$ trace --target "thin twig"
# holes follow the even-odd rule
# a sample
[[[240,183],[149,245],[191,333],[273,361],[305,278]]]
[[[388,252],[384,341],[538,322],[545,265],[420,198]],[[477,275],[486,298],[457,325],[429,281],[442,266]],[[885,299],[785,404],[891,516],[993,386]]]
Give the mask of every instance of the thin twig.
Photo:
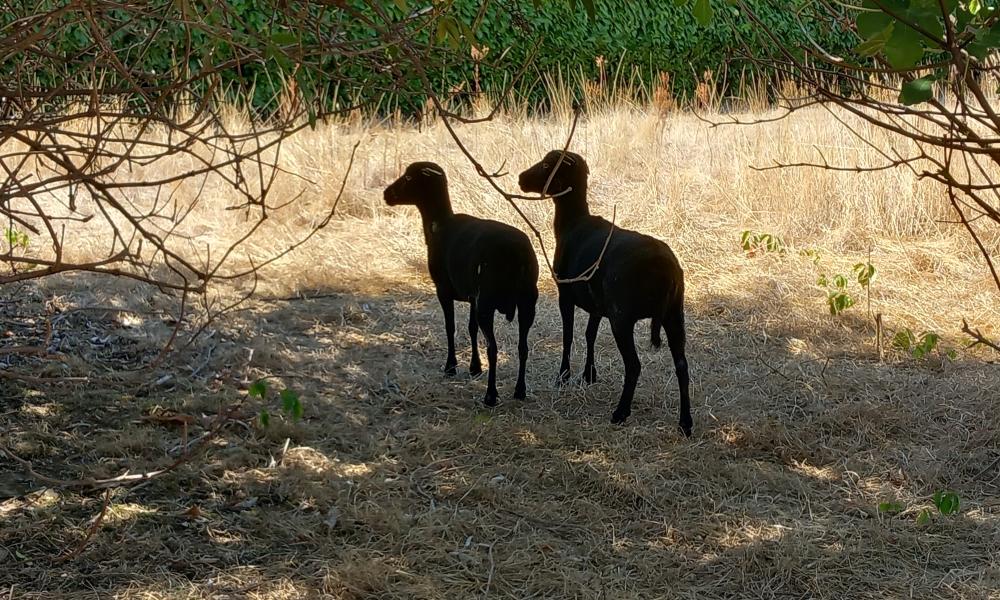
[[[995,343],[988,338],[977,329],[973,330],[964,318],[962,321],[962,331],[971,337],[974,340],[969,344],[968,348],[972,348],[976,346],[981,345],[991,348],[1000,353],[1000,344]]]
[[[109,488],[105,490],[102,507],[100,512],[91,525],[86,535],[74,550],[58,558],[56,562],[64,562],[76,557],[82,552],[98,530],[106,515],[109,507],[112,490]]]

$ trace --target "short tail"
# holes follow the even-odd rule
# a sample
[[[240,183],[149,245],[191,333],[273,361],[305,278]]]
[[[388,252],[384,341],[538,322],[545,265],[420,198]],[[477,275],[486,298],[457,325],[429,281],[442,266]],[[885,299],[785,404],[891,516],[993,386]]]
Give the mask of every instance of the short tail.
[[[683,318],[684,288],[682,275],[678,275],[676,279],[667,281],[666,286],[667,291],[663,298],[663,303],[660,311],[660,315],[651,317],[651,343],[654,348],[660,348],[662,344],[661,334],[661,330],[665,331],[663,324],[664,320],[671,321],[678,310]]]
[[[508,322],[512,322],[515,316],[516,304],[511,303],[511,304],[503,309],[503,313],[505,317]]]
[[[662,344],[661,333],[662,325],[662,321],[660,317],[653,317],[651,323],[651,343],[654,348],[660,348]]]
[[[528,307],[531,314],[530,322],[534,322],[534,309],[538,294],[537,289],[537,284],[538,272],[537,261],[529,245],[529,249],[528,255],[522,263],[517,278],[518,284],[517,286],[518,292],[514,301],[511,303],[509,311],[505,313],[507,318],[508,322],[512,322],[515,315],[515,308],[523,314]],[[531,305],[527,306],[523,303],[529,300]]]

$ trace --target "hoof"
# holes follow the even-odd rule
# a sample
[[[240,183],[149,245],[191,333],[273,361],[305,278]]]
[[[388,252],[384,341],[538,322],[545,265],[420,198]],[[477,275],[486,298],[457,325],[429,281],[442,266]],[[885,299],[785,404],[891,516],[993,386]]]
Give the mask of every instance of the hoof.
[[[692,431],[693,423],[687,423],[681,422],[679,425],[680,430],[681,430],[685,437],[692,437]]]
[[[589,385],[597,382],[597,375],[596,368],[592,364],[589,368],[585,367],[584,374],[584,379],[585,383]]]
[[[627,419],[630,415],[630,411],[622,411],[616,410],[613,414],[611,418],[611,423],[618,425],[624,424]]]
[[[454,377],[457,372],[457,364],[446,364],[443,368],[444,374],[449,377]]]
[[[523,386],[518,386],[515,390],[513,397],[514,400],[526,400],[526,388]]]
[[[472,378],[475,378],[481,375],[483,372],[481,365],[475,364],[471,364],[469,368],[469,373]]]
[[[498,393],[494,390],[488,390],[485,395],[483,399],[483,404],[488,407],[496,407],[498,400]]]
[[[567,369],[561,371],[557,377],[556,384],[560,386],[564,386],[568,384],[570,379],[570,371]]]

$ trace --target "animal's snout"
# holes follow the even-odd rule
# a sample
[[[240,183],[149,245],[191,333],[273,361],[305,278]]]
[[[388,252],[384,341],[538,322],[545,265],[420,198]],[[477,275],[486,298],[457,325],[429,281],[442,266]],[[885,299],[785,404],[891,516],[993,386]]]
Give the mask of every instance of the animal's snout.
[[[534,175],[534,167],[525,171],[520,174],[518,179],[519,185],[522,191],[531,191],[532,183],[535,178]]]
[[[385,203],[389,205],[393,205],[397,197],[396,190],[395,192],[394,186],[388,186],[384,191],[383,196]]]

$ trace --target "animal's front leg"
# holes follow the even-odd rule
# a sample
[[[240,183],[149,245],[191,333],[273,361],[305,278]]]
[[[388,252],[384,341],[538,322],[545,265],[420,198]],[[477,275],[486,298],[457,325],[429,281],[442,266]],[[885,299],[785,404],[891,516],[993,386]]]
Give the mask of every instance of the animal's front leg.
[[[447,376],[454,376],[457,371],[457,363],[454,338],[455,328],[454,302],[452,298],[446,296],[439,293],[438,298],[441,305],[445,320],[445,328],[447,340],[447,356],[444,371]]]
[[[573,338],[573,333],[575,310],[575,306],[569,294],[560,289],[559,298],[559,307],[562,320],[563,334],[563,348],[562,359],[558,379],[559,384],[564,384],[568,382],[570,377],[570,357]]]

